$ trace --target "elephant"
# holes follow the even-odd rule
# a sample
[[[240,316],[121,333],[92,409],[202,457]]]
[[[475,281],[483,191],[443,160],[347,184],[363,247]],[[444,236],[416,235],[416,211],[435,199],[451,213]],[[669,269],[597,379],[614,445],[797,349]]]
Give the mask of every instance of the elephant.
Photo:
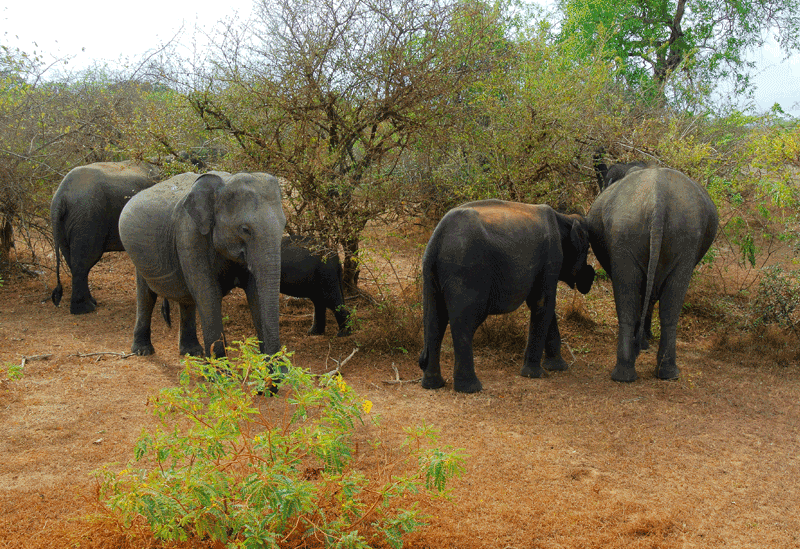
[[[119,234],[118,223],[121,211],[131,197],[158,182],[160,175],[159,169],[154,165],[133,161],[96,163],[74,168],[65,176],[55,192],[51,202],[51,219],[56,259],[56,270],[57,284],[51,295],[53,303],[58,307],[63,295],[63,289],[60,279],[60,259],[61,253],[72,274],[72,290],[70,308],[71,314],[82,314],[94,311],[97,304],[89,289],[88,280],[89,271],[100,259],[104,252],[124,250]]]
[[[601,192],[617,181],[623,179],[628,172],[634,168],[644,168],[650,166],[647,162],[641,161],[635,161],[627,163],[617,163],[608,168],[601,160],[599,154],[595,154],[595,165],[594,163],[598,184],[599,192]]]
[[[259,341],[259,351],[271,356],[281,349],[278,322],[281,251],[281,240],[286,221],[277,178],[264,173],[238,173],[212,172],[202,175],[191,173],[180,174],[137,194],[123,209],[119,222],[120,237],[137,271],[137,317],[131,351],[138,355],[149,355],[155,352],[151,340],[151,318],[157,295],[176,302],[180,310],[179,350],[182,355],[226,356],[220,300],[235,286],[243,286]],[[196,327],[196,310],[200,316],[204,345],[199,344]]]
[[[441,388],[445,383],[440,372],[440,350],[446,327],[450,323],[455,356],[453,386],[455,391],[469,393],[481,391],[482,385],[475,373],[472,343],[475,331],[488,316],[513,312],[525,301],[531,311],[528,338],[521,375],[534,378],[543,376],[542,355],[544,350],[544,368],[548,370],[565,370],[568,366],[561,356],[561,341],[555,313],[556,286],[559,279],[585,294],[591,289],[595,272],[587,262],[589,243],[581,216],[560,214],[547,205],[533,205],[492,199],[463,204],[447,212],[435,229],[426,247],[422,260],[424,345],[418,363],[423,371],[422,386],[427,389]]]
[[[657,355],[656,376],[661,379],[676,379],[679,375],[676,359],[676,336],[678,319],[693,271],[713,242],[718,228],[718,213],[715,205],[704,188],[680,172],[670,169],[653,167],[631,169],[626,176],[603,191],[591,206],[586,219],[592,249],[600,264],[611,278],[619,326],[616,364],[611,376],[614,381],[632,382],[637,379],[635,362],[640,350],[647,347],[647,339],[654,305],[658,301],[661,335]]]
[[[351,335],[351,328],[349,324],[350,312],[345,308],[342,287],[342,268],[338,254],[323,255],[318,251],[319,245],[309,237],[294,235],[283,237],[281,244],[281,260],[280,293],[291,296],[311,299],[314,305],[314,321],[308,333],[312,335],[324,335],[326,325],[326,309],[332,309],[339,328],[337,336],[342,337]]]

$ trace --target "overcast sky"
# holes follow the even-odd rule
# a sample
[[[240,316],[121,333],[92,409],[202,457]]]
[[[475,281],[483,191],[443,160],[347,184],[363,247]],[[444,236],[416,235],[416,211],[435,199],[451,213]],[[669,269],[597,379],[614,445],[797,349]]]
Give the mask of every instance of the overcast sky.
[[[74,68],[87,67],[96,59],[114,63],[126,57],[135,62],[144,53],[171,39],[184,26],[188,37],[196,25],[211,33],[217,21],[238,14],[245,19],[251,12],[254,0],[230,0],[210,2],[206,0],[140,0],[136,2],[116,2],[105,0],[73,1],[34,0],[30,1],[18,0],[0,10],[0,43],[18,47],[27,52],[34,50],[52,56],[73,56],[70,66]],[[786,112],[800,118],[800,54],[784,62],[776,44],[769,44],[753,57],[762,68],[755,78],[757,108],[762,111],[768,109],[777,101]]]

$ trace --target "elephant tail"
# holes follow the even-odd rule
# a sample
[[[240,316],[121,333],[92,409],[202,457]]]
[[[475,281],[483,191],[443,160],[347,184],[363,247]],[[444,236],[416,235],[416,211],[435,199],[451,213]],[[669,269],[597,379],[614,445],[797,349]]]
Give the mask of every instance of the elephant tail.
[[[441,286],[436,269],[436,260],[434,250],[440,246],[432,241],[440,235],[435,232],[423,256],[421,266],[423,285],[422,293],[423,311],[423,327],[424,335],[423,348],[419,358],[419,365],[423,372],[427,370],[430,358],[431,346],[442,340],[440,332],[442,325],[446,326],[448,322],[446,305],[441,290]]]
[[[60,279],[61,245],[61,230],[60,226],[62,222],[60,211],[55,211],[51,219],[52,224],[53,240],[55,251],[55,264],[57,284],[51,294],[51,299],[55,306],[59,306],[60,303],[63,296],[63,288]]]
[[[658,264],[660,259],[660,255],[663,239],[665,219],[665,205],[662,201],[657,199],[650,225],[650,247],[646,283],[646,289],[644,299],[642,303],[642,309],[639,327],[636,334],[636,341],[641,343],[643,341],[645,328],[649,309],[649,305],[652,298]]]
[[[161,309],[161,314],[167,326],[167,327],[171,327],[171,313],[169,301],[167,299],[163,299]]]

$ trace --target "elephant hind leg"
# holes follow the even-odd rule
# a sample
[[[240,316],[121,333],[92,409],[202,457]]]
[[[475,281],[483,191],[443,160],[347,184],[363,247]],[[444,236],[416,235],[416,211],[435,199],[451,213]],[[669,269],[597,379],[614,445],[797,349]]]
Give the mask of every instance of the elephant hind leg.
[[[419,358],[419,366],[423,370],[422,387],[426,389],[438,389],[446,384],[441,374],[440,363],[441,346],[449,320],[448,312],[442,295],[437,295],[425,301],[423,314],[424,346]]]
[[[137,319],[134,331],[134,340],[131,348],[131,352],[137,355],[146,356],[154,354],[154,348],[151,341],[151,321],[152,313],[156,303],[157,297],[155,293],[149,287],[144,279],[137,271]]]
[[[72,274],[72,288],[70,308],[71,314],[83,314],[93,312],[96,308],[97,303],[90,291],[88,281],[89,272],[95,266],[102,256],[102,245],[96,246],[91,242],[78,244],[71,248],[69,268]]]
[[[453,386],[455,391],[466,393],[478,392],[482,390],[482,385],[475,372],[473,347],[474,334],[477,329],[487,318],[486,314],[478,315],[470,309],[461,310],[457,318],[454,316],[450,323],[454,350],[454,371]]]
[[[314,307],[314,319],[312,325],[307,333],[310,335],[324,335],[326,327],[326,307],[324,301],[318,300],[312,300]]]
[[[665,380],[677,379],[680,373],[676,363],[676,344],[678,319],[681,312],[693,269],[693,265],[687,263],[689,267],[684,267],[675,271],[666,284],[659,303],[659,317],[661,325],[661,337],[657,354],[656,377]]]

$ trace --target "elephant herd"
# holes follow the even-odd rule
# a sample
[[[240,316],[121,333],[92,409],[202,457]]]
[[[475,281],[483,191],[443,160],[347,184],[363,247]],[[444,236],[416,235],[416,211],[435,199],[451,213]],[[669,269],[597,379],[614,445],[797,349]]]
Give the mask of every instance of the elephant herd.
[[[718,223],[717,209],[704,188],[678,171],[635,163],[615,165],[597,175],[601,192],[586,216],[561,214],[548,206],[489,200],[466,203],[449,211],[436,226],[422,257],[424,347],[419,358],[423,388],[434,389],[445,385],[440,368],[441,344],[449,323],[454,349],[453,388],[462,393],[482,390],[474,368],[472,342],[476,329],[490,316],[515,311],[524,301],[530,309],[529,333],[521,375],[540,378],[545,370],[566,370],[555,310],[556,286],[559,279],[584,294],[590,291],[596,272],[586,261],[590,247],[612,282],[619,327],[614,381],[636,381],[635,361],[641,349],[648,348],[654,304],[658,301],[661,331],[655,376],[674,380],[679,374],[675,359],[677,323],[692,273],[715,239]],[[158,183],[158,171],[147,163],[97,163],[73,169],[57,188],[50,206],[58,277],[52,299],[57,306],[63,294],[59,272],[60,254],[72,272],[71,313],[91,313],[97,305],[88,288],[88,272],[106,251],[126,250],[137,269],[137,315],[131,352],[146,356],[154,352],[150,337],[152,313],[158,296],[178,304],[180,312],[180,354],[223,356],[226,351],[220,300],[236,286],[244,289],[262,353],[270,356],[279,350],[278,293],[313,299],[315,310],[311,334],[325,333],[325,308],[333,310],[341,337],[350,333],[349,311],[344,307],[339,257],[322,258],[310,238],[282,235],[286,224],[278,179],[265,173],[184,173]],[[199,313],[204,345],[198,341],[195,318]]]

